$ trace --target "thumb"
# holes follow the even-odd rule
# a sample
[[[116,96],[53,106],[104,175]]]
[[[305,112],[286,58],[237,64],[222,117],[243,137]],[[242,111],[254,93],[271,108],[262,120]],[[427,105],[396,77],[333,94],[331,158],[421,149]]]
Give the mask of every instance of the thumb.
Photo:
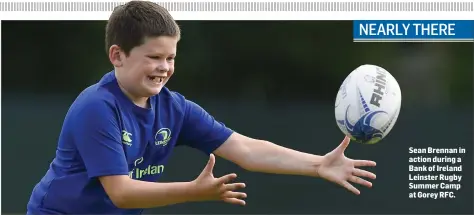
[[[215,156],[211,153],[208,161],[204,170],[204,172],[212,174],[214,165],[215,165]]]
[[[350,138],[347,136],[345,136],[345,137],[341,143],[338,147],[337,150],[338,152],[343,153],[349,144],[350,142]]]

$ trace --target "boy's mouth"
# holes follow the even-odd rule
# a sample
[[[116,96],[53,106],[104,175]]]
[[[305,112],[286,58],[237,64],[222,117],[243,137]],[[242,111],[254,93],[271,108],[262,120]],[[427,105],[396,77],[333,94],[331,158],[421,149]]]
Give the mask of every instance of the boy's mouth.
[[[166,76],[148,76],[148,79],[156,84],[160,84],[163,83],[164,79],[165,81]]]

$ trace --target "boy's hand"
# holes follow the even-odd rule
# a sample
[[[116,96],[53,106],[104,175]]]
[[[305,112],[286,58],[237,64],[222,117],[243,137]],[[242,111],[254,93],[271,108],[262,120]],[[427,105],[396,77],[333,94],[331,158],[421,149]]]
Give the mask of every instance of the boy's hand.
[[[199,176],[193,181],[193,193],[197,201],[222,201],[233,204],[246,205],[245,201],[242,199],[247,197],[246,193],[240,192],[234,192],[237,190],[245,187],[245,183],[231,183],[237,176],[235,173],[229,174],[216,179],[213,175],[213,169],[215,162],[215,157],[212,153],[207,164]]]
[[[359,168],[362,167],[373,167],[377,165],[374,161],[360,160],[356,160],[348,158],[343,154],[350,142],[350,138],[346,136],[339,146],[335,149],[324,156],[322,161],[317,171],[320,177],[340,185],[344,187],[350,191],[358,195],[360,194],[360,191],[351,184],[350,182],[368,187],[372,187],[372,183],[362,178],[376,179],[376,175],[373,173]]]

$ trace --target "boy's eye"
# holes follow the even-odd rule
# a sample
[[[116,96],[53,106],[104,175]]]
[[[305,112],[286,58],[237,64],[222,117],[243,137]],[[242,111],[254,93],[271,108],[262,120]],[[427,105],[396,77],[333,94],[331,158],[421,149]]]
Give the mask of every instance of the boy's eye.
[[[162,58],[159,56],[149,56],[149,58],[157,60]],[[167,61],[171,61],[175,59],[175,57],[170,57],[166,58]]]

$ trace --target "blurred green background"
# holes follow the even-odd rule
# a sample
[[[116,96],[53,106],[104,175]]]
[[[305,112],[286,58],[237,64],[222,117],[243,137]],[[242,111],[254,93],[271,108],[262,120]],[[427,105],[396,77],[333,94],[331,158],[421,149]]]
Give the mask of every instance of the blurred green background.
[[[218,119],[237,131],[253,137],[266,139],[285,146],[313,153],[324,154],[337,146],[343,137],[336,125],[334,117],[334,100],[340,84],[351,71],[362,64],[376,64],[388,70],[399,82],[402,92],[402,109],[399,120],[387,138],[373,146],[351,144],[346,156],[363,159],[373,159],[379,163],[375,170],[378,177],[371,190],[362,188],[362,196],[355,196],[336,186],[319,179],[290,176],[280,176],[247,172],[221,159],[217,160],[216,175],[236,171],[247,184],[249,197],[247,207],[238,207],[217,203],[184,204],[146,211],[150,213],[321,213],[329,214],[390,213],[432,213],[467,214],[473,212],[472,172],[473,116],[472,112],[473,94],[473,43],[352,43],[352,21],[180,21],[183,39],[179,42],[175,74],[167,86],[183,94],[189,99],[196,101]],[[66,111],[79,92],[97,81],[112,68],[107,59],[104,44],[105,21],[2,21],[2,189],[2,213],[24,213],[31,190],[43,175],[54,156],[56,143]],[[465,147],[468,153],[463,155],[463,171],[462,190],[456,192],[456,198],[449,200],[409,200],[408,195],[408,150],[409,146],[420,147]],[[208,157],[192,149],[177,148],[162,179],[167,181],[195,179]]]

